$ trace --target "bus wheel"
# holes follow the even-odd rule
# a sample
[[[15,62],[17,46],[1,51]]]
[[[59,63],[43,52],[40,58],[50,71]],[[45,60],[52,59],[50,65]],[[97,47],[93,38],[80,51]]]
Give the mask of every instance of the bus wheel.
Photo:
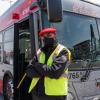
[[[3,90],[4,100],[13,100],[13,91],[14,93],[13,86],[13,78],[7,75],[4,77]]]

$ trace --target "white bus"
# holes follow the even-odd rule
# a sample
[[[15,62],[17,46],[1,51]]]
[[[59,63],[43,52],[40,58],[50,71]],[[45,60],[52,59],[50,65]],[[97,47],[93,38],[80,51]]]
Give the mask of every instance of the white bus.
[[[78,0],[47,0],[47,2],[44,0],[18,0],[7,12],[0,17],[0,80],[0,86],[1,92],[4,96],[4,100],[22,100],[31,99],[31,94],[27,94],[28,87],[29,83],[29,79],[26,79],[20,88],[21,89],[16,89],[17,86],[20,80],[24,73],[25,69],[28,65],[29,61],[34,55],[37,49],[43,45],[42,40],[38,37],[38,33],[42,28],[49,27],[53,27],[57,28],[58,32],[57,33],[58,40],[63,44],[69,48],[72,54],[72,59],[71,63],[69,67],[69,89],[68,100],[99,100],[100,98],[100,7],[97,5],[82,1]],[[62,3],[62,10],[61,7],[61,1]]]

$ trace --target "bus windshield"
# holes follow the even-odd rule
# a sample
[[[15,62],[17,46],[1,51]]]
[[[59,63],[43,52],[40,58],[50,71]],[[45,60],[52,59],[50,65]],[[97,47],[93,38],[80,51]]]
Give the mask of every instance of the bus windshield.
[[[99,43],[100,40],[99,39],[96,23],[95,19],[90,17],[80,15],[76,14],[72,14],[70,13],[64,12],[63,19],[63,21],[59,23],[52,23],[53,27],[56,27],[58,31],[57,30],[57,34],[59,42],[63,44],[71,51],[72,55],[72,60],[75,61],[83,61],[83,60],[87,61],[91,61],[92,57],[93,54],[91,53],[95,53],[100,50]],[[90,29],[91,24],[93,26],[93,30],[92,31],[93,31],[91,34],[91,27]]]

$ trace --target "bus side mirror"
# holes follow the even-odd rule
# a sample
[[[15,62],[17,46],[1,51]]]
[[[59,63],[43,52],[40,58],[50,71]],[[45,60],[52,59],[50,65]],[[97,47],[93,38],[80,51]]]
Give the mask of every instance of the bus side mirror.
[[[48,20],[51,22],[61,22],[62,20],[62,4],[61,0],[47,0],[47,8]]]
[[[32,3],[30,7],[30,10],[32,10],[37,7],[40,7],[41,9],[46,11],[47,12],[48,20],[51,22],[61,22],[62,20],[62,4],[61,0],[37,0],[37,1]]]

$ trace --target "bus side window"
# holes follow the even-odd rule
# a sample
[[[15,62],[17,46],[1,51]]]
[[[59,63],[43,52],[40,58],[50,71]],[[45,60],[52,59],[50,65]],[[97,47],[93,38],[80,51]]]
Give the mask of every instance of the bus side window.
[[[14,32],[13,27],[10,28],[4,31],[4,45],[3,58],[3,62],[6,64],[11,64],[12,66],[13,62],[13,44]]]
[[[0,34],[0,62],[2,62],[2,55],[3,57],[2,53],[3,55],[2,48],[2,31]]]

